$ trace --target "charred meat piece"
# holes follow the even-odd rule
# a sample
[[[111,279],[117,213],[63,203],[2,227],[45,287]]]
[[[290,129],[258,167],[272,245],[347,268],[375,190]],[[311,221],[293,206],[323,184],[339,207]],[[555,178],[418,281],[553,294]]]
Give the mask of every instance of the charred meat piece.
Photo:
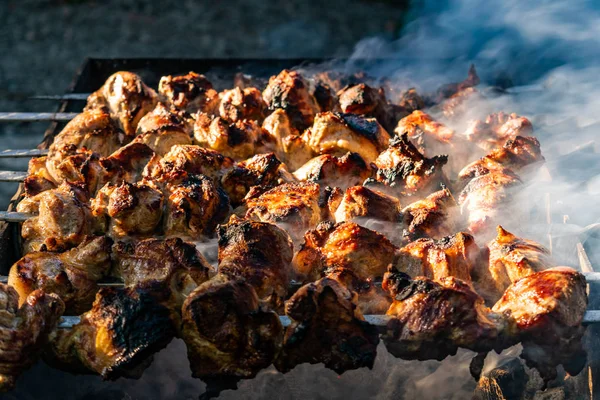
[[[468,228],[470,232],[476,234],[485,233],[499,223],[498,218],[503,212],[510,199],[510,193],[512,189],[522,183],[519,177],[509,170],[503,171],[494,171],[471,180],[462,191],[459,197],[459,202],[462,214],[467,216]]]
[[[194,72],[190,72],[186,75],[168,76],[163,76],[160,81],[158,89],[160,101],[169,107],[192,114],[201,111],[209,114],[213,114],[218,106],[218,95],[211,83],[205,76]]]
[[[219,117],[212,119],[203,113],[199,114],[194,126],[194,137],[196,144],[219,152],[226,156],[236,159],[245,159],[264,149],[265,143],[270,141],[270,136],[254,120],[240,120],[231,124]]]
[[[241,204],[244,198],[248,193],[252,187],[259,186],[265,191],[284,182],[293,181],[293,176],[285,170],[285,167],[273,153],[255,155],[249,159],[236,163],[232,169],[225,174],[221,180],[221,185],[227,193],[233,205],[237,205]]]
[[[58,329],[53,332],[45,356],[47,362],[61,369],[77,373],[96,373],[106,380],[114,380],[120,377],[139,378],[152,361],[153,354],[164,348],[171,341],[175,334],[175,329],[171,320],[170,310],[161,304],[152,294],[141,288],[103,288],[97,294],[92,309],[80,316],[80,322],[69,329]]]
[[[389,145],[391,135],[373,118],[367,118],[353,114],[347,114],[324,112],[316,115],[313,125],[303,133],[303,139],[315,154],[326,154],[343,155],[350,151],[358,154],[368,163],[373,162],[382,151]]]
[[[485,274],[481,277],[489,282],[481,282],[487,293],[494,302],[498,300],[509,286],[519,280],[536,272],[544,270],[554,266],[551,256],[549,251],[540,244],[534,241],[520,238],[507,231],[500,226],[497,226],[497,237],[488,243],[489,255],[489,275]]]
[[[503,145],[506,140],[519,136],[527,136],[531,135],[533,131],[533,127],[531,123],[527,118],[519,116],[514,113],[508,114],[502,112],[488,115],[484,121],[479,120],[473,121],[466,131],[465,134],[468,140],[487,150]]]
[[[261,122],[265,116],[267,106],[263,100],[261,92],[257,89],[253,87],[243,88],[245,89],[237,88],[225,91],[220,94],[219,116],[230,122],[235,122],[246,119]]]
[[[454,140],[455,134],[453,130],[435,120],[428,114],[420,110],[416,110],[399,121],[394,130],[395,134],[400,136],[406,133],[409,140],[414,143],[421,153],[428,155],[432,155],[444,151],[448,151],[451,147]]]
[[[292,274],[292,268],[293,246],[286,232],[272,224],[268,223],[244,220],[233,217],[228,224],[219,226],[218,231],[219,257],[219,273],[231,279],[242,279],[255,289],[261,303],[274,309],[281,306],[287,295]]]
[[[556,367],[562,364],[567,373],[573,376],[578,374],[586,364],[586,353],[582,346],[582,338],[585,331],[582,322],[587,306],[586,284],[584,276],[569,267],[557,267],[529,275],[515,282],[505,291],[503,296],[492,308],[493,312],[501,313],[510,320],[509,331],[512,338],[522,342],[523,350],[521,356],[530,368],[536,368],[546,382],[556,377]]]
[[[382,277],[388,266],[393,262],[396,249],[384,236],[376,232],[351,222],[344,222],[336,224],[331,222],[325,222],[318,225],[316,229],[308,231],[304,237],[304,242],[294,259],[294,267],[299,278],[304,282],[316,280],[326,275],[335,268],[342,268],[351,270],[361,279]]]
[[[283,329],[276,312],[262,310],[259,305],[259,299],[252,286],[242,281],[230,280],[218,274],[216,277],[202,284],[189,295],[183,306],[183,338],[186,343],[192,376],[200,378],[209,384],[213,380],[253,378],[261,370],[270,366],[281,347]]]
[[[282,109],[276,109],[263,121],[263,128],[270,136],[275,144],[275,150],[277,157],[289,167],[293,171],[300,167],[313,157],[313,153],[309,146],[304,142],[296,129],[291,124],[288,114]]]
[[[159,103],[154,110],[144,116],[139,122],[134,143],[141,143],[145,144],[149,147],[157,154],[162,156],[169,152],[172,146],[177,145],[187,145],[191,144],[191,131],[181,115],[168,109],[163,105]]]
[[[108,275],[111,267],[111,240],[105,237],[88,238],[77,247],[63,253],[41,252],[33,252],[24,256],[11,267],[7,283],[19,293],[19,303],[21,307],[30,294],[39,288],[46,293],[53,293],[59,296],[66,306],[65,312],[69,315],[77,315],[90,309],[94,300],[95,295],[99,288],[96,282]]]
[[[349,268],[336,268],[328,272],[327,277],[338,282],[350,291],[356,293],[357,297],[357,306],[361,313],[365,315],[372,314],[385,314],[391,305],[392,300],[388,293],[381,288],[381,278],[376,279],[361,277],[353,270]]]
[[[450,235],[457,230],[460,210],[456,201],[448,189],[443,189],[429,195],[425,199],[419,200],[408,205],[401,211],[402,219],[405,229],[404,236],[410,240],[426,237],[437,239]]]
[[[104,179],[98,183],[109,183],[117,184],[122,182],[135,183],[142,179],[144,170],[148,163],[156,156],[153,150],[145,144],[132,142],[121,148],[109,156],[100,160],[100,162],[105,172]],[[98,190],[102,187],[98,185]]]
[[[487,351],[494,348],[504,325],[500,317],[492,313],[484,304],[484,300],[465,282],[453,277],[446,277],[437,282],[425,277],[412,278],[401,272],[390,271],[384,277],[382,287],[390,293],[393,302],[387,313],[392,319],[388,324],[383,340],[388,350],[392,355],[404,359],[428,360],[432,359],[441,360],[450,355],[454,355],[459,347],[469,349],[476,352]]]
[[[134,137],[139,122],[143,116],[154,109],[158,101],[158,97],[155,91],[144,84],[141,78],[137,75],[130,72],[120,71],[110,76],[101,88],[89,96],[85,110],[102,108],[107,110],[127,136]]]
[[[192,243],[184,242],[181,238],[159,239],[152,238],[133,242],[124,241],[116,243],[113,247],[115,262],[115,274],[123,279],[124,284],[128,287],[149,288],[163,290],[170,300],[166,303],[174,312],[179,313],[186,297],[199,285],[209,279],[209,273],[214,269]]]
[[[223,174],[233,166],[233,160],[213,150],[194,145],[174,145],[169,152],[161,158],[155,157],[147,166],[144,172],[144,176],[156,182],[164,184],[181,180],[194,175],[205,175],[216,181],[220,181]]]
[[[425,101],[423,97],[419,95],[415,88],[411,88],[401,93],[398,105],[403,108],[406,112],[411,113],[417,110],[421,110],[425,108]]]
[[[437,240],[424,238],[412,242],[400,249],[394,262],[396,269],[413,277],[425,277],[437,281],[441,281],[447,277],[454,277],[466,282],[471,282],[471,271],[477,268],[480,261],[480,250],[472,235],[460,232]]]
[[[246,198],[246,209],[245,217],[250,219],[278,224],[286,230],[295,242],[299,241],[307,230],[315,227],[323,218],[323,208],[327,204],[322,204],[321,189],[319,185],[311,182],[294,182],[283,184],[267,191],[256,197]]]
[[[21,232],[24,243],[23,247],[24,253],[46,250],[51,251],[63,251],[78,245],[89,235],[93,233],[93,223],[86,191],[79,186],[66,183],[62,183],[57,189],[48,190],[29,198],[24,199],[17,205],[17,211],[26,213],[39,214],[29,219],[23,223]]]
[[[263,98],[267,105],[269,110],[283,109],[289,116],[294,127],[300,131],[302,131],[313,123],[316,114],[321,111],[317,102],[313,95],[310,94],[308,82],[296,71],[283,70],[276,76],[271,77],[267,86],[263,92]]]
[[[6,392],[13,388],[19,375],[26,370],[36,362],[48,340],[50,333],[57,325],[64,310],[64,304],[57,295],[46,293],[41,290],[37,290],[28,295],[19,309],[19,296],[15,289],[8,285],[0,283],[0,392]]]
[[[429,103],[432,104],[436,104],[440,103],[444,100],[450,98],[455,95],[469,88],[476,86],[481,82],[478,76],[474,65],[471,65],[469,69],[467,78],[459,83],[452,83],[441,86],[434,95],[430,96]]]
[[[381,192],[362,186],[354,186],[346,190],[339,206],[335,212],[335,222],[353,221],[359,223],[367,221],[371,219],[394,223],[399,222],[401,218],[401,205],[398,199]]]
[[[392,105],[388,104],[383,88],[373,88],[363,83],[344,88],[338,93],[340,108],[342,112],[367,116],[375,118],[385,129],[389,131],[393,130],[396,122],[396,116]]]
[[[133,235],[148,235],[153,233],[161,220],[163,211],[164,195],[150,183],[139,182],[134,184],[124,182],[119,185],[108,184],[102,188],[91,202],[92,214],[96,219],[99,228],[115,238]]]
[[[482,97],[478,90],[473,87],[468,87],[454,94],[434,108],[435,109],[441,111],[445,118],[452,119],[462,116],[467,111],[470,104],[475,101],[482,99]]]
[[[294,172],[293,174],[297,180],[314,182],[324,186],[338,187],[344,191],[349,187],[362,184],[371,174],[370,168],[359,154],[350,152],[340,157],[329,154],[321,155],[312,159]]]
[[[180,181],[167,185],[164,192],[165,204],[163,223],[163,229],[166,236],[173,236],[188,237],[196,240],[212,236],[217,224],[223,222],[229,213],[230,209],[229,199],[225,192],[208,177],[201,175],[191,175]]]
[[[467,182],[473,178],[495,171],[501,172],[507,169],[517,172],[521,169],[531,164],[543,162],[544,158],[541,153],[539,141],[533,137],[528,137],[516,136],[510,139],[500,148],[493,150],[487,155],[463,168],[459,173],[458,177],[460,181]]]
[[[378,187],[395,195],[414,195],[424,193],[430,193],[446,182],[446,178],[442,170],[448,159],[446,155],[425,158],[409,140],[406,133],[390,141],[390,146],[378,156],[374,163],[377,168],[374,181],[369,184],[379,183]]]

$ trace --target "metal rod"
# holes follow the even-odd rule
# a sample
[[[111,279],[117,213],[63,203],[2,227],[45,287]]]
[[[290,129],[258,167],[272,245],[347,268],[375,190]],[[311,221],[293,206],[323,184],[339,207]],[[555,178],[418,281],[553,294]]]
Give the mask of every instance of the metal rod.
[[[23,182],[28,175],[29,174],[25,171],[0,171],[0,182]]]
[[[59,112],[55,113],[43,112],[0,112],[0,122],[25,122],[48,121],[69,121],[76,117],[80,113],[63,113]]]
[[[44,156],[48,154],[48,149],[18,149],[16,150],[6,150],[0,151],[0,158],[26,158]]]
[[[31,214],[19,212],[14,212],[0,211],[0,221],[11,222],[24,222],[29,219],[38,215],[34,214]]]
[[[81,100],[85,101],[90,95],[90,93],[67,93],[69,94],[57,95],[39,95],[31,96],[30,99],[41,100]]]

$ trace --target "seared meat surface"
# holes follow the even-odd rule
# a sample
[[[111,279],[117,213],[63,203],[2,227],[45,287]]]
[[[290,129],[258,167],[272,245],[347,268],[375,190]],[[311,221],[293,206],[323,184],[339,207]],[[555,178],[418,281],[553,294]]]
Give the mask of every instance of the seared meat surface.
[[[261,122],[265,116],[267,106],[263,100],[261,92],[254,87],[250,87],[242,89],[237,87],[231,90],[227,90],[220,94],[220,98],[219,113],[220,117],[230,122],[234,122],[246,119]]]
[[[294,171],[303,165],[313,157],[313,152],[307,143],[303,141],[297,129],[292,126],[289,116],[283,109],[276,109],[263,121],[263,129],[271,136],[271,141],[275,143],[275,151],[277,158],[287,165],[290,170]]]
[[[403,224],[405,229],[404,234],[407,239],[412,240],[423,237],[427,237],[437,239],[450,235],[458,230],[459,220],[459,210],[458,205],[451,193],[448,189],[443,189],[429,195],[425,198],[412,203],[401,210]]]
[[[340,157],[329,154],[325,154],[314,158],[309,161],[293,173],[296,179],[303,181],[308,181],[317,183],[324,186],[338,187],[344,191],[349,187],[362,184],[371,174],[370,168],[365,162],[359,154],[350,152]]]
[[[167,154],[173,145],[188,145],[192,143],[191,134],[191,129],[186,123],[182,115],[174,111],[168,109],[163,105],[159,103],[153,110],[145,115],[139,122],[136,132],[136,136],[133,143],[142,143],[148,146],[157,154],[161,156]]]
[[[358,223],[362,223],[373,219],[393,223],[399,222],[401,217],[400,211],[401,207],[400,201],[395,197],[391,196],[379,191],[363,186],[354,186],[348,188],[345,192],[339,206],[335,212],[335,222],[353,221]]]
[[[503,112],[488,115],[484,121],[478,120],[472,122],[465,133],[468,140],[487,150],[501,145],[507,140],[519,136],[529,136],[534,131],[531,123],[527,118],[519,116],[515,113],[507,114]]]
[[[201,111],[210,114],[214,113],[219,104],[218,95],[211,83],[205,76],[194,72],[189,72],[188,74],[175,76],[163,76],[160,81],[158,89],[160,101],[168,107],[174,109],[192,114]]]
[[[420,152],[429,156],[439,153],[440,150],[447,152],[451,150],[451,146],[455,136],[454,131],[441,123],[435,120],[428,114],[420,110],[416,110],[399,121],[394,130],[395,134],[400,136],[406,133],[409,140],[414,143]]]

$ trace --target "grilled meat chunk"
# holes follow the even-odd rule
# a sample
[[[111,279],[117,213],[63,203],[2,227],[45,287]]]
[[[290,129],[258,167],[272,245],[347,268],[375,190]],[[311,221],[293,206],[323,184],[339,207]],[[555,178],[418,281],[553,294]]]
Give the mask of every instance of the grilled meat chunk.
[[[442,169],[449,158],[445,155],[427,158],[409,141],[406,133],[390,141],[390,146],[376,158],[375,163],[377,170],[375,176],[375,181],[369,184],[380,183],[382,189],[397,195],[414,195],[424,193],[430,193],[447,182]]]
[[[543,162],[544,158],[541,153],[539,141],[535,138],[530,136],[528,137],[516,136],[507,140],[501,148],[494,149],[487,155],[463,168],[459,173],[458,177],[461,181],[466,182],[476,177],[484,175],[493,171],[503,172],[506,168],[516,172],[531,164]]]
[[[447,152],[452,145],[455,135],[454,131],[441,123],[435,120],[428,114],[420,110],[416,110],[409,115],[400,120],[394,130],[395,134],[400,136],[406,133],[409,140],[414,143],[420,152],[427,155],[437,154],[441,151]]]
[[[349,86],[344,88],[337,93],[339,100],[340,110],[345,113],[350,113],[367,116],[375,118],[385,129],[389,131],[393,130],[397,121],[394,106],[388,103],[383,88],[373,88],[364,83],[360,83],[355,85]]]
[[[286,328],[282,351],[274,364],[280,372],[286,372],[303,363],[315,364],[320,363],[340,374],[348,370],[365,367],[372,368],[376,355],[376,350],[379,340],[377,329],[365,321],[356,304],[356,299],[352,292],[333,279],[325,278],[308,284],[299,289],[286,303],[285,311],[292,321],[290,326]]]
[[[291,278],[293,273],[291,263],[293,255],[293,246],[286,232],[271,223],[243,220],[233,217],[228,224],[219,226],[218,231],[219,257],[219,273],[231,279],[242,279],[253,287],[256,292],[261,303],[274,309],[281,306],[287,295]]]
[[[245,217],[250,219],[278,224],[290,234],[295,243],[299,242],[307,230],[313,228],[323,220],[324,211],[321,206],[325,207],[321,194],[320,186],[316,183],[306,182],[293,182],[283,184],[267,191],[256,197],[246,198],[247,209]]]
[[[367,118],[353,114],[347,114],[324,112],[316,115],[312,126],[303,133],[302,137],[315,154],[325,154],[343,155],[350,151],[358,154],[368,163],[373,162],[382,151],[386,149],[390,141],[390,134],[373,118]]]
[[[370,278],[361,277],[353,270],[349,268],[334,268],[328,272],[327,277],[336,281],[349,290],[358,296],[356,301],[358,308],[362,314],[366,315],[371,314],[385,314],[391,305],[392,300],[388,293],[381,288],[381,277],[377,278]]]
[[[304,242],[294,259],[294,269],[300,280],[305,282],[317,280],[336,268],[351,269],[360,279],[381,278],[394,259],[396,248],[381,234],[351,222],[344,222],[336,224],[331,222],[325,222],[320,224],[314,229],[307,232],[304,237]]]
[[[124,182],[119,185],[108,184],[102,188],[91,202],[92,214],[96,219],[100,229],[108,233],[111,237],[115,238],[133,235],[148,235],[154,233],[161,220],[164,198],[162,193],[150,183],[139,182],[134,184]]]
[[[554,266],[551,256],[549,251],[540,244],[534,241],[520,238],[505,230],[502,226],[497,226],[497,237],[488,243],[489,255],[489,274],[483,274],[482,279],[487,281],[481,283],[492,303],[498,300],[509,286],[519,280],[536,272],[544,270]]]
[[[414,240],[419,238],[426,237],[437,239],[450,235],[457,231],[459,218],[459,210],[458,205],[454,198],[448,189],[443,189],[429,195],[424,199],[412,203],[405,207],[401,212],[405,231],[404,234],[407,239]]]
[[[89,96],[85,110],[102,108],[107,110],[115,121],[127,136],[132,137],[134,136],[139,122],[144,115],[153,110],[158,101],[158,97],[155,91],[144,84],[141,78],[137,75],[130,72],[120,71],[110,76],[101,88]]]
[[[160,101],[166,105],[167,107],[192,114],[201,111],[210,114],[215,113],[219,103],[219,98],[210,81],[203,75],[192,72],[185,75],[170,76],[163,76],[160,81],[158,89]]]
[[[155,156],[154,151],[145,144],[133,142],[119,149],[109,156],[100,160],[102,166],[106,174],[104,180],[99,181],[98,189],[102,188],[101,183],[109,183],[117,184],[122,182],[135,183],[142,179],[143,173],[146,166]]]
[[[385,194],[385,193],[362,186],[353,186],[346,190],[339,206],[335,212],[335,222],[353,221],[359,223],[367,222],[371,219],[394,223],[399,222],[401,217],[400,211],[401,207],[400,201],[396,198]]]
[[[69,329],[59,329],[54,331],[50,338],[50,342],[45,355],[47,362],[61,369],[78,373],[96,373],[106,380],[114,380],[120,377],[139,378],[152,361],[153,354],[164,348],[171,341],[175,334],[175,328],[172,322],[170,310],[161,304],[152,294],[141,288],[102,288],[97,294],[92,309],[81,315],[80,322]]]
[[[261,370],[269,366],[273,361],[281,346],[283,328],[276,312],[261,310],[258,297],[251,285],[242,281],[231,280],[220,275],[202,284],[189,295],[183,306],[183,338],[186,343],[192,376],[203,379],[209,384],[212,380],[253,378]]]
[[[78,245],[89,235],[93,233],[93,226],[87,193],[80,186],[64,183],[56,189],[48,190],[32,197],[23,199],[17,206],[17,211],[26,213],[39,214],[23,222],[21,234],[23,239],[23,247],[24,253],[46,250],[51,251],[63,251]]]
[[[324,186],[338,187],[345,191],[349,187],[362,184],[371,174],[370,168],[365,162],[359,154],[348,152],[344,156],[338,157],[330,154],[326,154],[313,158],[293,173],[296,179],[303,181],[309,181],[317,183]]]
[[[134,143],[141,143],[145,144],[149,147],[157,154],[161,156],[167,154],[173,145],[189,145],[192,143],[191,136],[191,129],[186,123],[182,116],[176,112],[166,108],[163,104],[159,103],[153,110],[145,115],[139,122],[136,132]]]
[[[313,95],[310,94],[308,82],[296,71],[283,70],[276,76],[271,77],[267,86],[263,92],[263,98],[267,105],[269,110],[283,109],[289,115],[292,125],[301,132],[313,123],[316,114],[321,111],[317,102]]]
[[[382,338],[389,352],[398,358],[425,360],[433,359],[441,360],[450,355],[454,355],[459,347],[469,349],[477,352],[488,351],[496,346],[504,325],[502,319],[485,307],[483,298],[478,295],[469,284],[455,277],[445,277],[438,282],[425,277],[418,277],[414,279],[403,273],[391,270],[384,277],[382,288],[390,292],[393,302],[386,314],[392,317]]]
[[[64,304],[57,295],[46,293],[41,290],[32,291],[19,308],[19,296],[15,289],[8,285],[0,283],[0,392],[8,391],[13,388],[19,375],[36,362],[48,340],[50,333],[57,325],[64,310]]]
[[[406,112],[411,113],[417,110],[421,110],[425,108],[425,99],[417,92],[415,88],[409,88],[409,89],[401,93],[400,98],[398,103],[400,107],[402,107]]]
[[[288,114],[282,109],[275,109],[263,122],[263,128],[271,137],[271,141],[275,143],[275,152],[278,158],[283,162],[293,171],[299,168],[313,157],[313,153],[309,146],[305,143],[299,135],[298,130],[293,127],[290,121]]]
[[[429,104],[437,104],[465,90],[476,86],[480,83],[480,79],[478,76],[474,65],[471,65],[468,71],[468,75],[466,79],[458,83],[452,83],[446,84],[440,87],[437,91],[429,100]]]
[[[505,291],[503,296],[494,306],[492,310],[507,317],[511,323],[508,330],[515,341],[522,341],[523,349],[521,356],[530,368],[536,368],[546,382],[557,377],[556,368],[560,363],[570,375],[577,375],[586,364],[586,353],[582,346],[582,338],[585,331],[582,321],[587,307],[586,284],[584,276],[569,267],[557,267],[531,274],[515,282]]]
[[[480,147],[487,150],[500,146],[509,139],[518,136],[527,136],[531,135],[533,131],[533,127],[531,123],[527,118],[519,116],[515,113],[507,114],[503,112],[488,115],[484,121],[479,120],[473,121],[467,129],[465,133],[468,140],[475,143]]]
[[[222,92],[220,96],[219,114],[221,118],[230,122],[235,122],[246,119],[261,122],[265,116],[267,106],[263,100],[261,92],[257,89],[252,87],[242,89],[236,86],[236,88]]]
[[[167,184],[165,191],[165,208],[163,222],[164,233],[168,236],[175,236],[188,237],[196,240],[212,236],[217,224],[223,222],[229,213],[230,207],[229,198],[221,188],[216,185],[212,179],[203,175],[193,175],[172,184]]]
[[[480,250],[472,236],[466,233],[460,232],[454,235],[448,236],[438,240],[423,238],[412,242],[400,249],[394,262],[396,269],[413,277],[425,277],[437,281],[441,281],[447,277],[454,277],[466,282],[471,282],[471,271],[477,268],[480,261]]]
[[[245,196],[249,193],[250,189],[256,186],[260,186],[263,192],[282,183],[294,180],[293,176],[285,170],[285,167],[273,153],[255,155],[249,159],[236,163],[233,168],[226,173],[221,180],[221,185],[227,193],[233,205],[237,205],[241,204]]]
[[[212,118],[203,113],[199,114],[194,126],[194,135],[195,143],[203,147],[215,150],[226,156],[236,159],[245,159],[265,149],[265,142],[270,142],[270,137],[255,120],[240,120],[230,124],[220,117]]]
[[[435,107],[436,111],[440,111],[448,119],[455,119],[464,115],[469,110],[469,106],[475,101],[482,99],[483,97],[477,89],[473,87],[470,87],[463,89],[451,96]]]
[[[41,252],[33,252],[26,255],[16,262],[11,268],[7,283],[19,293],[19,303],[21,307],[30,294],[39,288],[46,293],[53,293],[59,296],[65,305],[65,312],[69,315],[77,315],[90,309],[98,288],[97,282],[109,274],[111,267],[111,240],[105,237],[87,238],[77,247],[63,253]]]

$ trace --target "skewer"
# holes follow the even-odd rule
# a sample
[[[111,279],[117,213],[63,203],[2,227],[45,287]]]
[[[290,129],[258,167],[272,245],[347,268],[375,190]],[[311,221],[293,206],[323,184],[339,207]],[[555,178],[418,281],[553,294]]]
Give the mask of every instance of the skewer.
[[[69,94],[57,95],[39,95],[31,96],[30,99],[39,100],[81,100],[85,101],[91,95],[88,93],[67,93]]]
[[[25,122],[48,121],[70,121],[80,113],[55,112],[57,113],[45,112],[0,112],[0,122]]]
[[[28,175],[29,174],[25,171],[0,171],[0,182],[23,182]]]
[[[16,150],[8,150],[0,151],[0,158],[26,158],[44,156],[48,154],[48,149],[18,149]]]

